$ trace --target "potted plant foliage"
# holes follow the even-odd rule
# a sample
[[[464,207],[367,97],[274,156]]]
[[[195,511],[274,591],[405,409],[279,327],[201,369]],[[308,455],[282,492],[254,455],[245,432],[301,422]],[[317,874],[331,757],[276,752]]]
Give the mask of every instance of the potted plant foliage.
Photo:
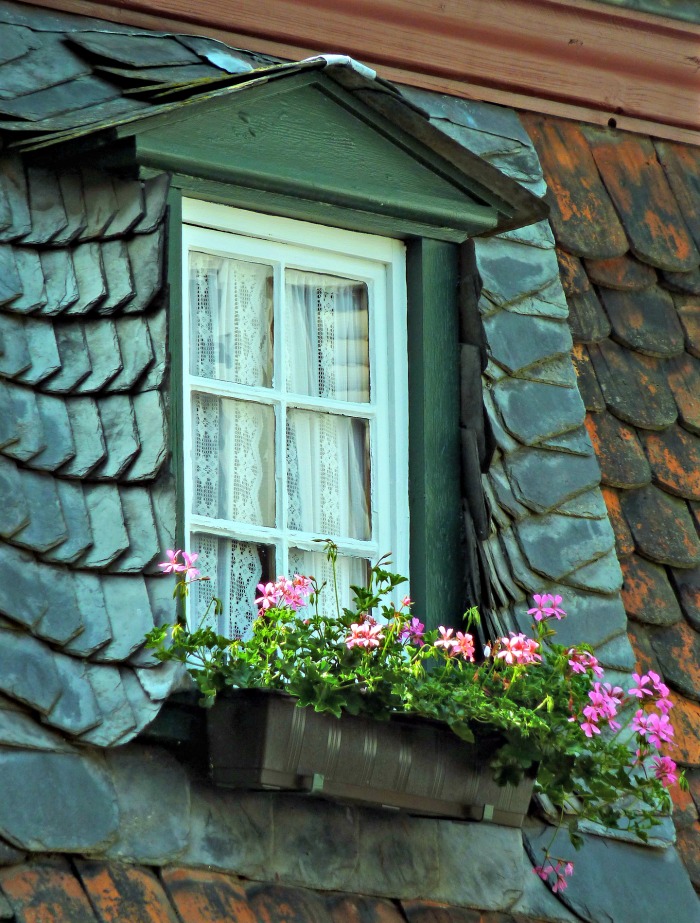
[[[624,826],[643,840],[670,803],[666,788],[678,779],[675,762],[662,752],[673,745],[669,691],[654,672],[635,676],[629,690],[604,682],[603,671],[588,646],[566,647],[555,643],[552,624],[565,616],[559,596],[535,595],[532,638],[520,632],[493,639],[478,655],[472,630],[479,620],[475,608],[466,613],[463,630],[442,626],[429,632],[414,613],[408,596],[397,606],[387,601],[404,581],[382,558],[371,570],[367,587],[353,587],[354,607],[337,609],[332,618],[319,612],[319,589],[313,578],[298,575],[259,585],[258,615],[247,638],[224,638],[205,623],[189,629],[183,620],[154,629],[146,638],[158,659],[184,662],[210,710],[209,715],[210,757],[214,782],[227,786],[294,789],[342,799],[407,809],[417,813],[521,825],[534,785],[564,817],[574,792],[578,811],[568,820],[571,842],[580,846],[579,822],[585,818],[610,827]],[[160,568],[177,576],[175,596],[185,601],[191,582],[204,579],[194,567],[196,556],[172,550]],[[535,870],[557,890],[563,888],[572,863],[547,856]],[[325,552],[334,565],[338,550],[328,541]]]

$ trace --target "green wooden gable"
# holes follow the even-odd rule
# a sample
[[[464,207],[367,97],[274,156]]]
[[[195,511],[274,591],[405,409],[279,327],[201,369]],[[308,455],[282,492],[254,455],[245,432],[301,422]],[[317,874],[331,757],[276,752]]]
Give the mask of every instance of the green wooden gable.
[[[188,194],[237,206],[401,238],[424,237],[455,242],[528,224],[546,215],[546,206],[528,191],[434,127],[424,113],[405,99],[395,88],[349,58],[318,58],[296,64],[276,65],[231,78],[225,86],[199,87],[198,93],[86,129],[60,132],[40,144],[59,142],[73,157],[75,150],[97,145],[114,153],[115,142],[123,141],[145,177],[167,171]]]

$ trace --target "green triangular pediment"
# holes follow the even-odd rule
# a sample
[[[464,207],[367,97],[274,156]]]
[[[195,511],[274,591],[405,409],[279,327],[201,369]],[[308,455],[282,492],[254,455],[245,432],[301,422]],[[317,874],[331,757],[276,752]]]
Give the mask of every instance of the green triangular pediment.
[[[246,206],[256,205],[256,193],[282,214],[288,198],[305,203],[316,220],[328,211],[328,223],[374,229],[376,215],[382,232],[403,236],[414,234],[454,240],[525,224],[542,217],[542,203],[504,175],[442,134],[395,92],[353,72],[350,89],[328,75],[335,73],[347,82],[348,67],[304,68],[303,64],[281,78],[252,80],[200,98],[190,99],[118,129],[120,136],[134,138],[138,163],[146,166],[229,186],[239,192],[233,199]]]

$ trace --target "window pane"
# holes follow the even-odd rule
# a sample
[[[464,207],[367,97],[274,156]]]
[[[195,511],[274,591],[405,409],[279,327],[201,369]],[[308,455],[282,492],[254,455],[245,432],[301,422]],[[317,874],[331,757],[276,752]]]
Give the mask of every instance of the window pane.
[[[273,274],[271,266],[191,251],[189,257],[190,299],[190,368],[193,375],[254,386],[270,386],[272,380],[273,330]]]
[[[319,599],[319,611],[325,616],[336,617],[336,607],[332,565],[327,559],[324,553],[304,551],[297,548],[289,548],[289,566],[290,576],[296,573],[314,577],[319,586],[325,583]],[[336,572],[340,607],[351,607],[353,599],[351,585],[362,586],[366,585],[369,577],[369,562],[361,558],[338,555],[336,566]]]
[[[288,524],[291,529],[313,532],[321,536],[337,536],[366,540],[370,539],[370,494],[369,427],[367,421],[338,415],[297,410],[289,410],[286,435]]]
[[[272,407],[195,392],[193,396],[193,454],[194,458],[193,513],[220,519],[240,521],[256,525],[274,526],[275,522],[274,411]]]
[[[286,372],[288,391],[320,397],[362,402],[369,401],[368,294],[364,283],[321,274],[288,269],[285,276],[286,329],[287,333]]]
[[[256,600],[258,583],[274,578],[274,551],[273,547],[243,542],[202,533],[194,533],[192,537],[192,549],[200,555],[196,564],[202,575],[211,579],[191,584],[190,611],[190,624],[198,628],[214,596],[222,600],[224,614],[215,619],[212,605],[203,624],[213,627],[218,632],[232,638],[244,636],[257,614]]]

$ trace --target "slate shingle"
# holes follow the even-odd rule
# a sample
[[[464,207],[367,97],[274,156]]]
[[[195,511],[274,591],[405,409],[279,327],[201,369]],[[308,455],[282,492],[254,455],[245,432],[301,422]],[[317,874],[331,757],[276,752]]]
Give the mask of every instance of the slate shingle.
[[[170,176],[164,173],[146,180],[143,185],[145,213],[133,230],[137,234],[147,234],[153,232],[163,220],[170,186]]]
[[[57,568],[40,568],[40,572],[49,604],[47,609],[33,628],[33,634],[61,647],[78,635],[84,627],[74,588],[73,574],[67,570]]]
[[[537,513],[549,512],[573,497],[598,485],[600,478],[600,469],[594,456],[573,456],[560,452],[524,448],[512,454],[505,460],[505,467],[511,486],[516,497],[521,503]]]
[[[142,220],[146,213],[143,184],[137,181],[118,177],[112,177],[112,183],[117,204],[117,212],[110,223],[104,236],[108,241],[114,237],[123,237],[133,230]]]
[[[142,573],[162,552],[159,546],[149,489],[132,486],[120,488],[120,499],[129,541],[129,548],[112,566],[113,571],[121,573]]]
[[[122,670],[115,666],[87,664],[88,677],[105,718],[99,725],[83,733],[80,738],[81,742],[103,747],[113,745],[136,729],[137,723],[126,693],[122,679]]]
[[[148,325],[143,316],[124,316],[114,320],[120,353],[122,358],[122,369],[110,380],[108,389],[111,392],[130,391],[154,360],[153,350]]]
[[[21,480],[22,488],[25,492],[29,514],[29,523],[12,536],[12,543],[40,553],[51,549],[65,541],[68,536],[68,532],[59,500],[55,479],[50,475],[24,469]]]
[[[93,471],[92,478],[114,480],[120,478],[140,449],[135,416],[131,400],[128,395],[115,394],[98,399],[98,406],[107,449],[107,455],[104,461]]]
[[[625,229],[632,251],[637,258],[651,266],[670,271],[684,271],[696,268],[700,262],[700,256],[689,233],[650,139],[640,136],[621,133],[617,135],[588,128],[586,132],[596,164]],[[653,221],[649,220],[649,215],[654,215]]]
[[[199,58],[174,39],[160,36],[119,34],[104,32],[86,32],[79,33],[71,33],[67,40],[97,57],[130,66],[143,67],[199,63]]]
[[[82,326],[90,364],[90,374],[73,388],[74,393],[85,394],[98,392],[115,379],[123,368],[121,349],[114,322],[107,319],[97,319],[83,322]]]
[[[103,172],[91,168],[83,167],[81,171],[82,185],[86,211],[86,225],[79,238],[82,242],[103,237],[117,213],[119,208],[111,178]]]
[[[634,538],[637,550],[645,557],[655,562],[675,567],[691,567],[700,563],[700,540],[685,502],[666,493],[653,485],[649,485],[638,490],[623,491],[621,495],[622,508]]]
[[[0,690],[12,698],[16,699],[45,714],[51,711],[61,695],[63,686],[54,661],[57,655],[45,644],[23,631],[17,631],[0,628]]]
[[[63,169],[57,174],[67,221],[65,228],[54,236],[51,242],[53,246],[63,245],[74,242],[79,237],[86,227],[87,219],[81,174],[77,171],[67,171]]]
[[[0,374],[11,379],[31,367],[31,359],[27,344],[26,331],[23,319],[0,312]]]
[[[107,287],[107,296],[98,309],[99,314],[111,314],[117,312],[133,298],[135,290],[127,247],[123,240],[113,240],[102,243],[102,255]]]
[[[18,155],[10,154],[0,155],[0,185],[3,191],[3,199],[8,204],[11,215],[11,223],[0,230],[0,240],[14,240],[28,233],[31,229],[31,225],[26,180],[23,163]]]
[[[102,586],[108,616],[112,632],[112,640],[93,654],[93,659],[97,662],[118,662],[126,659],[143,645],[145,634],[153,628],[153,619],[147,589],[143,578],[139,576],[123,576],[116,575],[102,577]]]
[[[74,444],[76,448],[76,454],[61,470],[61,474],[73,477],[84,478],[106,457],[106,449],[100,420],[96,402],[88,397],[79,397],[66,400],[66,407],[70,421]]]
[[[61,694],[44,720],[53,727],[73,736],[79,735],[99,724],[103,717],[88,677],[88,668],[82,660],[59,652],[54,652],[54,663],[61,685]]]
[[[114,562],[130,545],[125,525],[123,512],[117,487],[111,484],[86,484],[84,486],[84,495],[93,539],[93,543],[80,562],[82,567],[93,568],[105,568]]]
[[[65,650],[79,657],[88,657],[111,640],[111,625],[108,618],[101,580],[98,575],[85,571],[75,571],[73,575],[74,585],[80,616],[83,626],[83,631],[65,645]],[[91,683],[95,686],[90,673]]]
[[[578,388],[587,411],[600,412],[605,411],[605,400],[597,380],[586,345],[579,343],[575,343],[572,352],[572,360],[577,377]]]
[[[13,579],[5,581],[0,599],[0,612],[13,621],[31,628],[38,622],[48,607],[44,586],[39,575],[39,569],[32,555],[4,543],[0,543],[0,560],[4,573],[13,573]]]
[[[161,287],[164,262],[163,257],[164,235],[163,227],[161,226],[152,232],[134,236],[127,241],[128,256],[131,267],[135,290],[135,295],[124,307],[124,311],[128,313],[140,312],[147,308]]]
[[[618,557],[621,561],[627,556],[634,552],[634,541],[622,509],[620,498],[620,491],[610,488],[602,487],[601,492],[608,511],[609,519],[615,534],[615,540]]]
[[[54,171],[39,167],[27,167],[27,176],[31,222],[31,230],[23,238],[23,243],[38,245],[45,244],[66,228],[68,223],[58,179]],[[28,97],[24,96],[22,106]]]
[[[161,394],[157,391],[144,391],[133,396],[132,400],[141,448],[131,467],[127,470],[126,479],[130,482],[139,482],[154,478],[160,469],[168,453],[168,434],[165,408]]]
[[[6,309],[17,313],[24,314],[42,309],[46,304],[48,299],[40,257],[40,252],[32,247],[12,247],[12,253],[19,278],[22,294],[15,298],[8,304]],[[7,284],[4,279],[1,284]]]
[[[16,384],[8,381],[2,395],[9,400],[8,412],[13,414],[15,435],[16,439],[3,449],[3,454],[22,462],[26,462],[46,448],[47,442],[42,425],[37,396],[31,388]]]
[[[46,287],[46,303],[41,312],[44,315],[53,316],[61,313],[72,305],[78,300],[79,292],[71,251],[67,249],[43,250],[40,255],[41,265]]]
[[[664,568],[649,561],[633,553],[621,563],[624,576],[624,585],[622,591],[622,596],[626,611],[632,617],[643,623],[654,625],[668,625],[681,620],[683,616],[675,594]]]
[[[610,334],[611,328],[610,320],[603,309],[596,291],[592,288],[580,294],[568,296],[567,301],[569,312],[569,322],[574,341],[582,343],[595,343],[604,339]]]
[[[39,385],[47,378],[59,370],[61,366],[56,340],[52,324],[42,319],[26,318],[24,321],[27,346],[31,361],[30,367],[16,376],[17,380],[32,385]]]
[[[586,273],[591,282],[603,287],[615,290],[628,291],[637,291],[645,289],[656,282],[657,276],[653,268],[630,255],[626,255],[606,260],[585,260]]]
[[[651,482],[651,469],[635,429],[623,423],[611,414],[605,412],[586,415],[586,426],[600,465],[602,483],[609,486],[627,489],[641,487]]]
[[[659,360],[633,353],[610,340],[589,346],[589,352],[600,388],[605,398],[607,407],[621,420],[646,429],[662,430],[674,422],[678,414],[668,375],[669,364],[679,362],[678,358],[667,360],[663,366]]]
[[[696,245],[700,248],[700,160],[697,149],[691,145],[684,145],[660,140],[655,142],[656,151],[676,200]]]
[[[676,424],[661,432],[642,434],[643,445],[651,466],[654,481],[667,492],[691,500],[700,500],[700,440]]]
[[[700,435],[700,360],[686,353],[669,360],[666,364],[667,380],[677,407],[680,421],[685,428],[696,435]]]
[[[511,379],[500,382],[492,389],[493,396],[508,431],[521,442],[527,445],[533,445],[548,438],[576,428],[583,422],[585,410],[578,392],[543,383],[516,381]],[[537,412],[533,413],[532,407],[537,407]]]
[[[84,497],[83,486],[79,481],[57,478],[55,484],[64,520],[66,524],[68,536],[66,540],[56,547],[44,552],[41,557],[47,561],[65,564],[76,564],[93,542],[93,538]]]
[[[600,289],[601,299],[612,325],[612,334],[615,340],[627,347],[645,355],[663,358],[678,355],[684,351],[684,336],[671,295],[658,286],[653,286],[638,292],[618,291],[610,289]]]
[[[72,256],[79,294],[78,300],[67,309],[66,313],[72,315],[82,315],[87,313],[93,308],[102,303],[107,294],[107,289],[102,260],[100,244],[95,242],[81,243],[73,251]]]
[[[579,259],[561,248],[557,247],[556,252],[559,265],[560,277],[563,288],[566,295],[579,295],[589,290],[591,286],[590,280]]]
[[[523,552],[531,568],[551,580],[560,580],[568,574],[606,554],[614,546],[614,533],[607,520],[578,519],[551,513],[540,517],[532,517],[521,522],[515,526]]]
[[[89,375],[91,370],[89,354],[82,325],[76,321],[55,326],[56,341],[61,363],[61,370],[42,384],[42,389],[49,392],[59,394],[68,394]]]
[[[0,246],[0,304],[6,304],[21,296],[23,289],[22,281],[20,277],[13,247],[5,244]]]
[[[680,323],[684,333],[685,339],[685,348],[689,353],[697,358],[700,358],[700,300],[697,298],[691,301],[683,297],[675,296],[674,302]]]
[[[568,252],[574,255],[597,259],[605,259],[624,255],[628,248],[626,236],[600,177],[587,142],[579,126],[571,122],[525,113],[521,118],[537,150],[549,191],[546,200],[551,207],[550,218],[556,241]]]

